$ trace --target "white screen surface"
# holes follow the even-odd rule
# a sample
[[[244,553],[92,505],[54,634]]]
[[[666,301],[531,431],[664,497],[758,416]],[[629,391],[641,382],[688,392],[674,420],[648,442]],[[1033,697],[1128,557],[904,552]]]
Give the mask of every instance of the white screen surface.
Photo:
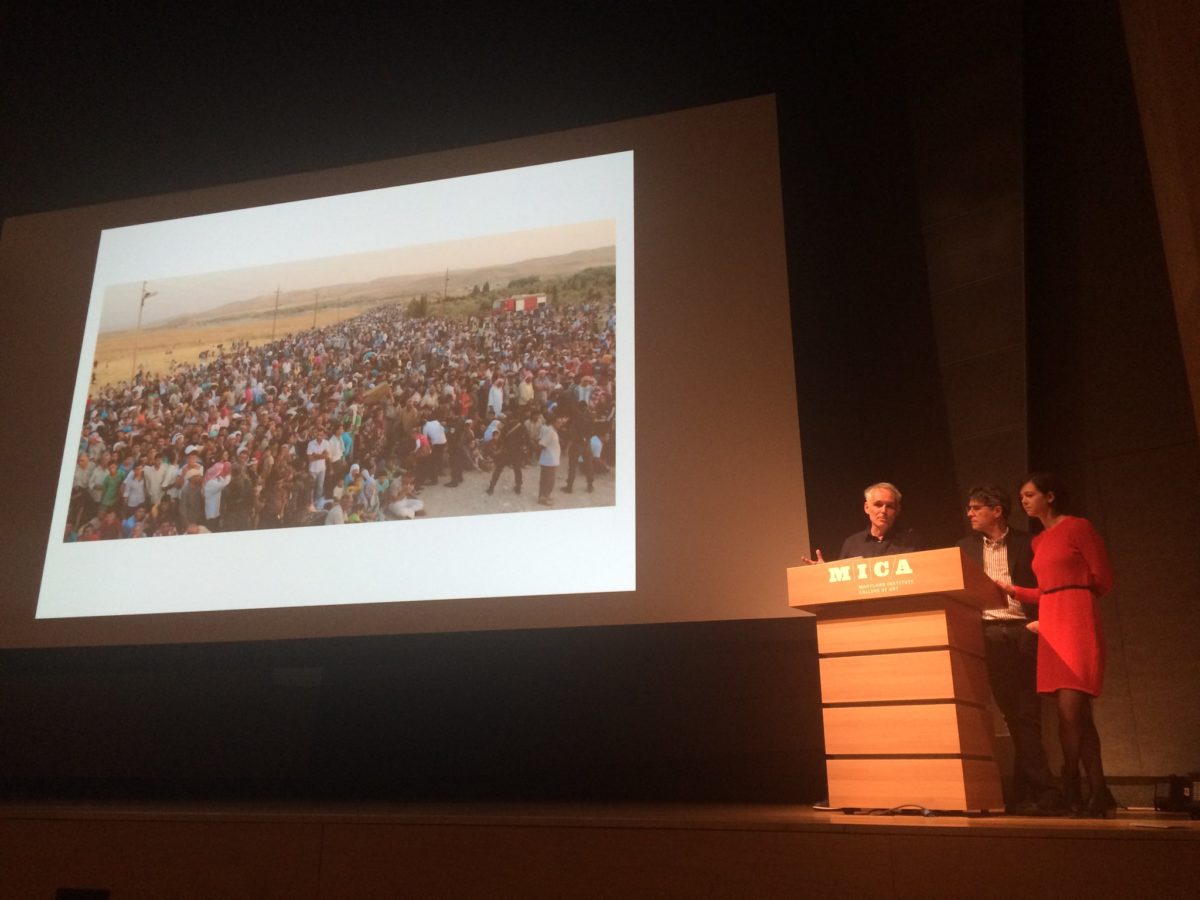
[[[0,313],[4,318],[0,364],[8,420],[15,423],[24,464],[8,486],[9,516],[0,518],[8,591],[0,610],[0,644],[13,647],[246,640],[787,617],[786,573],[808,550],[774,103],[767,97],[463,149],[6,220],[0,245]],[[168,281],[257,271],[404,248],[418,254],[510,235],[538,233],[597,221],[613,221],[614,253],[628,240],[637,265],[617,263],[618,288],[637,304],[618,310],[622,393],[617,414],[635,441],[616,440],[617,450],[633,453],[615,467],[613,506],[407,521],[440,553],[447,534],[454,546],[440,574],[424,575],[386,539],[369,552],[313,544],[318,558],[299,562],[317,586],[301,586],[314,605],[297,604],[276,546],[317,539],[320,527],[253,535],[255,542],[227,534],[158,538],[136,543],[180,546],[209,555],[210,570],[177,561],[120,603],[171,612],[54,614],[38,609],[46,558],[66,552],[58,510],[67,487],[64,473],[80,440],[86,389],[79,379],[79,353],[91,353],[99,325],[91,298],[102,281],[121,291],[157,290],[145,305],[147,328],[163,324],[151,307],[168,297]],[[525,193],[508,221],[479,223],[469,235],[446,230],[364,244],[299,246],[282,261],[237,246],[148,274],[128,268],[97,279],[102,235],[152,233],[154,223],[172,223],[316,201],[435,185],[624,158],[632,171],[632,228],[605,195],[605,210],[577,209],[564,217],[530,220],[527,211],[545,204]],[[61,611],[90,601],[76,596],[127,576],[127,569],[76,554],[78,572],[58,573]],[[611,528],[618,546],[636,548],[632,583],[617,557],[591,543],[591,525],[628,514]],[[171,607],[171,596],[205,594],[178,582],[204,578],[217,609],[184,613]],[[595,514],[582,531],[554,528],[509,540],[510,528],[531,528]],[[508,595],[494,584],[502,567],[527,584]],[[470,551],[456,544],[465,529],[487,529]],[[252,586],[229,573],[246,566],[263,569]],[[408,589],[417,577],[447,589],[442,594]],[[384,524],[346,526],[346,533],[393,530]],[[360,589],[357,595],[341,589],[350,569]],[[276,270],[260,289],[274,294]],[[541,186],[557,196],[558,177]],[[622,507],[627,489],[637,506]]]
[[[283,285],[294,290],[371,282],[375,278],[467,269],[514,266],[526,260],[584,250],[611,233],[616,266],[616,430],[619,435],[610,506],[506,513],[490,500],[476,503],[472,515],[443,516],[435,486],[426,489],[422,519],[361,523],[351,527],[311,527],[73,543],[62,542],[80,433],[68,433],[37,607],[38,618],[161,613],[498,596],[600,592],[635,589],[636,536],[633,362],[633,153],[626,152],[491,173],[111,229],[102,232],[70,421],[84,422],[97,342],[104,318],[126,327],[134,323],[143,284],[157,289],[147,302],[160,321]],[[541,547],[547,563],[535,566],[511,550],[515,546]],[[120,571],[119,579],[95,579],[100,570]],[[463,487],[479,492],[476,478]],[[473,317],[486,329],[488,316]]]

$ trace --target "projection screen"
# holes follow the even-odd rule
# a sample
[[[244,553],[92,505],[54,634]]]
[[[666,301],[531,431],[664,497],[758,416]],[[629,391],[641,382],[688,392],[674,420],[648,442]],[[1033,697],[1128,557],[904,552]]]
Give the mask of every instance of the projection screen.
[[[4,532],[10,587],[0,620],[2,646],[184,642],[788,616],[784,573],[807,545],[773,101],[758,99],[436,154],[12,219],[0,239],[8,420],[21,423],[21,472]]]

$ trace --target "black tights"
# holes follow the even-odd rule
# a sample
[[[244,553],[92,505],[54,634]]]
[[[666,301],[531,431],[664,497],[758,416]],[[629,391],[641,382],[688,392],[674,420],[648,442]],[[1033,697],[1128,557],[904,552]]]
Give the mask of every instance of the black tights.
[[[1092,792],[1097,792],[1106,788],[1101,757],[1100,739],[1093,720],[1091,696],[1081,691],[1064,688],[1056,691],[1059,733],[1064,759],[1064,774],[1069,777],[1078,773],[1081,760]]]

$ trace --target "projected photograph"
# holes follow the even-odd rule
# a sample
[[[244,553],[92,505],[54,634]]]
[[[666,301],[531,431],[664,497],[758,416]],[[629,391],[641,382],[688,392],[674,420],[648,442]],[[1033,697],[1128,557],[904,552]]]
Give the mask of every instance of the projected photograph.
[[[633,153],[623,152],[272,203],[253,185],[186,201],[211,211],[155,217],[152,202],[142,207],[145,220],[101,229],[37,608],[40,619],[632,590],[636,581],[633,196]]]
[[[408,522],[420,518],[480,515],[613,505],[616,473],[616,222],[602,220],[451,241],[105,287],[64,537],[65,542],[118,540],[300,527]]]

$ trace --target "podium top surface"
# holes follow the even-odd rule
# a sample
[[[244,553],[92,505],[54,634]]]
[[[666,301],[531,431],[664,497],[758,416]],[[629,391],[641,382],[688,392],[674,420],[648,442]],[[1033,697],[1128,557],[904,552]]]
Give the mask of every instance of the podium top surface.
[[[947,597],[980,610],[1005,607],[1007,599],[977,563],[957,547],[904,553],[872,558],[853,558],[787,569],[789,606],[817,613],[841,610],[860,602],[936,595]]]

